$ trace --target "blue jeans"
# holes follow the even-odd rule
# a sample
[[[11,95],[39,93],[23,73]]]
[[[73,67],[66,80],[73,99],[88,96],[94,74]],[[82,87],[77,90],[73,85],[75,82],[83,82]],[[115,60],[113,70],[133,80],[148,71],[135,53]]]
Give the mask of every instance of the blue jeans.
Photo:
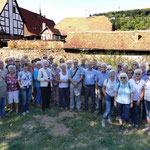
[[[67,88],[59,88],[59,107],[66,107],[69,108],[69,89]],[[64,102],[62,101],[65,101],[65,106],[64,106]]]
[[[85,109],[86,111],[89,107],[88,102],[88,98],[91,93],[92,103],[92,108],[91,108],[93,112],[95,109],[95,86],[88,86],[84,88],[84,95],[85,105]]]
[[[72,110],[75,106],[75,97],[74,90],[74,86],[71,82],[70,87],[70,107]],[[81,108],[81,93],[82,85],[80,82],[78,85],[78,90],[80,91],[80,95],[78,96],[77,97],[76,108],[79,109]]]
[[[0,108],[1,118],[5,118],[5,108],[6,98],[0,98]]]
[[[103,116],[103,120],[106,120],[108,116],[110,119],[112,117],[112,113],[114,106],[114,97],[112,97],[108,95],[106,96],[105,97],[105,111]]]
[[[123,114],[124,114],[124,119],[127,125],[128,123],[129,125],[129,114],[130,108],[130,104],[122,104],[117,102],[118,116],[119,120],[122,121],[123,119],[122,120],[123,116],[122,118]]]
[[[22,99],[21,104],[22,108],[21,106],[21,111],[22,113],[28,111],[29,109],[29,103],[31,99],[32,95],[32,90],[30,86],[29,88],[21,89],[21,97]]]
[[[40,87],[36,87],[36,93],[37,91],[36,96],[36,104],[38,105],[42,104],[42,100],[41,89]]]
[[[136,102],[137,101],[133,101],[133,106],[131,110],[131,115],[132,121],[134,124],[135,125],[139,125],[140,113],[140,108],[141,104],[140,103],[137,107]]]
[[[149,120],[150,118],[150,101],[145,100],[146,115]]]

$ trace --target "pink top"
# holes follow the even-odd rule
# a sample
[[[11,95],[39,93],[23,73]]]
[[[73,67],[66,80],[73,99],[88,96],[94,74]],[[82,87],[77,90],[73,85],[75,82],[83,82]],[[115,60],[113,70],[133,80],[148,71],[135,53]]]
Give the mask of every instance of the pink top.
[[[17,76],[11,77],[8,75],[6,75],[5,79],[7,86],[7,90],[8,92],[17,91],[18,89],[18,84],[17,80],[18,82]]]

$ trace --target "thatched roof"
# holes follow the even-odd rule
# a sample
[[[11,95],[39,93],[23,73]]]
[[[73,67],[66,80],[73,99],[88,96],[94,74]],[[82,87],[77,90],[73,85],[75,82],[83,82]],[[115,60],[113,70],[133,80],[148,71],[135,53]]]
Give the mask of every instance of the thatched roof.
[[[104,50],[150,50],[150,31],[113,31],[111,32],[79,32],[69,33],[66,39],[65,49],[88,49],[93,50],[91,49]]]
[[[91,17],[80,17],[66,18],[59,23],[55,25],[55,28],[59,30],[60,31],[62,35],[68,35],[69,32],[73,32],[94,31],[112,31],[112,24],[108,19],[107,17],[103,16],[95,16]]]

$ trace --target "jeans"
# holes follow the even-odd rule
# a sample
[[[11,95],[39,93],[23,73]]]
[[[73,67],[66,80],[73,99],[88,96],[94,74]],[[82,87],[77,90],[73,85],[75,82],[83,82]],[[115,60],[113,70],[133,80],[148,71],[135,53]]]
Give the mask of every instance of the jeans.
[[[75,106],[75,97],[74,90],[74,86],[71,82],[70,87],[70,107],[72,110]],[[81,93],[82,85],[80,82],[78,85],[78,89],[80,93],[79,97],[78,95],[77,97],[76,108],[79,109],[81,108]]]
[[[45,109],[49,107],[50,106],[50,102],[51,90],[50,84],[48,84],[48,87],[41,87],[42,101],[42,110],[45,111]]]
[[[140,113],[139,111],[140,117],[143,117],[142,118],[142,120],[146,120],[146,110],[145,105],[145,101],[144,98],[141,102],[140,111]],[[142,116],[141,116],[141,115],[142,115]]]
[[[91,108],[93,112],[95,109],[95,86],[88,86],[84,88],[84,95],[85,105],[85,109],[86,111],[89,107],[88,102],[88,98],[91,93],[92,103],[92,108]]]
[[[103,110],[103,105],[104,95],[102,91],[102,87],[98,87],[99,93],[99,112],[101,112],[102,114]]]
[[[150,118],[150,101],[145,100],[146,115],[149,120]]]
[[[21,106],[21,111],[22,113],[28,111],[29,109],[29,103],[31,99],[32,95],[32,89],[30,86],[29,88],[21,89],[21,99],[22,97]]]
[[[1,118],[5,118],[5,110],[6,98],[0,98],[0,110]]]
[[[124,113],[124,118],[124,119],[127,125],[128,123],[129,125],[129,114],[130,108],[130,104],[122,104],[117,102],[118,115],[119,121],[120,121],[124,120],[122,119],[123,117],[122,117]]]
[[[42,104],[42,100],[41,89],[40,87],[36,87],[36,104],[38,105]]]
[[[135,125],[139,125],[140,113],[140,105],[141,105],[140,103],[137,107],[136,102],[137,101],[133,101],[133,108],[131,110],[131,115],[132,121],[134,124]]]
[[[69,95],[68,92],[69,94],[69,89],[67,88],[59,88],[59,107],[64,107],[69,108]],[[64,103],[65,100],[65,105]]]
[[[114,106],[114,97],[112,97],[108,95],[106,96],[105,97],[105,111],[103,116],[103,120],[106,120],[108,116],[110,119],[112,117],[112,113]]]

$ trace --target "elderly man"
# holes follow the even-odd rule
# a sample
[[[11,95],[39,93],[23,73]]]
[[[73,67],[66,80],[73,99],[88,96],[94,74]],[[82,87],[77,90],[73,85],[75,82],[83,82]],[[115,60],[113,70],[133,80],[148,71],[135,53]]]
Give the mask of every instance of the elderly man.
[[[48,61],[49,59],[49,64],[51,70],[52,68],[52,66],[54,58],[53,56],[49,56]]]
[[[23,70],[22,69],[21,63],[19,58],[16,58],[15,61],[16,70],[16,74],[18,77],[18,73]]]
[[[104,95],[102,91],[103,84],[105,80],[109,78],[109,71],[107,71],[107,65],[104,63],[102,63],[101,66],[101,71],[97,73],[99,74],[97,75],[98,77],[97,76],[98,81],[97,79],[98,83],[98,89],[99,93],[98,91],[99,95],[99,110],[98,115],[102,114],[103,110],[103,105]]]
[[[85,58],[83,58],[81,59],[81,63],[82,64],[78,65],[84,69],[87,69],[87,64],[84,62],[86,62]]]
[[[67,72],[69,72],[72,66],[72,61],[71,60],[67,60],[66,65],[67,63],[67,69],[66,67]]]
[[[0,68],[2,75],[3,78],[5,78],[5,76],[6,76],[8,72],[4,65],[4,63],[1,59],[0,62]]]
[[[78,66],[78,61],[79,60],[75,59],[73,61],[74,66],[70,69],[69,75],[69,79],[71,83],[70,84],[70,110],[72,111],[74,109],[75,105],[75,95],[77,98],[76,106],[77,110],[79,110],[80,112],[81,106],[81,96],[82,82],[81,82],[83,78],[83,70],[82,68]]]
[[[91,95],[92,101],[92,105],[91,112],[93,113],[95,110],[95,87],[97,90],[97,72],[96,70],[92,68],[92,64],[93,64],[90,60],[87,65],[88,65],[88,67],[85,71],[84,69],[84,90],[85,88],[84,93],[85,91],[84,96],[85,102],[85,106],[84,110],[87,111],[89,107],[88,102],[88,98],[90,93]]]

